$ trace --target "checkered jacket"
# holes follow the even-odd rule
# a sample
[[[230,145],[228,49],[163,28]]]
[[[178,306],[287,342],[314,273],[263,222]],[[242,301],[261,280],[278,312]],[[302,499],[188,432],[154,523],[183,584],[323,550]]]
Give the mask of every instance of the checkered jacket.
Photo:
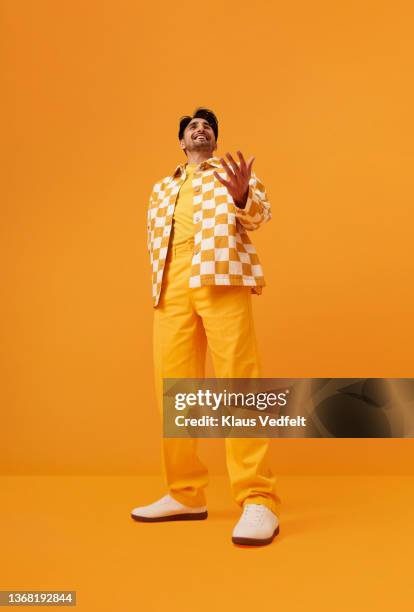
[[[247,203],[244,209],[237,207],[227,189],[213,174],[215,170],[225,181],[229,178],[218,157],[212,157],[200,164],[193,175],[192,184],[193,189],[194,251],[191,264],[189,287],[193,288],[205,285],[239,285],[250,286],[253,293],[260,293],[265,285],[263,271],[256,252],[246,230],[254,230],[272,217],[264,186],[252,171],[250,178]],[[152,268],[152,284],[153,306],[157,307],[160,297],[164,270],[172,224],[175,205],[180,188],[185,179],[185,164],[177,166],[173,175],[163,178],[154,185],[150,198],[147,217],[147,242]]]

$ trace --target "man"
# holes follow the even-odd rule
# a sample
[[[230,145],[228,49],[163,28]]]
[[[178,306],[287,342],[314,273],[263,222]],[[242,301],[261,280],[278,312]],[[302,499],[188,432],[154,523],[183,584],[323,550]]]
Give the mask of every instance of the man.
[[[200,107],[195,113],[180,120],[179,142],[188,162],[177,166],[173,174],[156,182],[151,195],[148,210],[148,244],[153,274],[152,279],[154,314],[153,343],[157,401],[162,415],[163,378],[203,378],[207,344],[211,352],[216,378],[260,378],[260,372],[251,305],[251,292],[260,293],[265,283],[260,262],[246,230],[256,229],[272,217],[263,185],[252,171],[253,157],[247,162],[238,150],[239,163],[228,153],[228,161],[212,155],[217,148],[218,124],[214,112]],[[243,513],[232,534],[233,543],[253,546],[269,544],[280,529],[276,513],[280,502],[275,490],[275,481],[267,462],[268,439],[226,438],[226,459],[232,490],[236,503],[243,507]],[[201,520],[208,517],[204,491],[208,480],[207,470],[196,454],[196,439],[180,438],[163,438],[163,462],[168,494],[152,504],[134,509],[130,515],[137,521],[154,522],[170,520]]]

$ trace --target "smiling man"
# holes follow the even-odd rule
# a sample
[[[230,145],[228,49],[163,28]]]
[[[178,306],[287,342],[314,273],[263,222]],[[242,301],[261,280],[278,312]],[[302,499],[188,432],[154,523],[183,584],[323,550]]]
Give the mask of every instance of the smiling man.
[[[238,162],[227,152],[227,160],[213,155],[217,147],[218,123],[213,111],[199,107],[192,116],[182,117],[179,124],[179,143],[187,158],[185,163],[178,165],[173,173],[157,182],[153,187],[148,209],[148,246],[152,268],[152,288],[154,312],[153,343],[157,402],[162,416],[163,378],[203,378],[207,345],[211,352],[216,378],[260,378],[260,371],[251,302],[251,293],[260,293],[265,284],[262,268],[248,232],[258,228],[272,216],[263,185],[252,171],[254,156],[246,162],[241,152],[237,152]],[[226,461],[234,499],[244,509],[231,537],[234,543],[253,546],[269,544],[280,530],[277,512],[280,502],[275,490],[275,480],[267,462],[268,440],[261,438],[226,438]],[[185,438],[163,438],[163,464],[168,493],[152,504],[135,508],[131,514],[133,520],[149,522],[204,519],[208,516],[204,491],[208,481],[207,469],[197,456],[197,440]]]

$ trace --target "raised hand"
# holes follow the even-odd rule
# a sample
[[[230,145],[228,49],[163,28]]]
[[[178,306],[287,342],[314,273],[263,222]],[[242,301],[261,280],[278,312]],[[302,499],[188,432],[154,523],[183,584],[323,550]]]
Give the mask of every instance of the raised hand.
[[[252,166],[255,158],[251,157],[247,163],[247,164],[240,150],[236,152],[240,160],[240,165],[237,164],[230,153],[226,153],[230,166],[222,157],[220,160],[228,176],[228,180],[223,180],[215,170],[214,176],[227,188],[235,203],[240,208],[244,208],[247,201],[248,189]]]

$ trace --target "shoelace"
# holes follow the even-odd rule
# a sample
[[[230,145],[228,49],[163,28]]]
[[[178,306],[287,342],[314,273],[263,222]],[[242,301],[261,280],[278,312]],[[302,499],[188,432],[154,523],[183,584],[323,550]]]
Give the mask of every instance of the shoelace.
[[[249,504],[244,507],[244,509],[242,517],[242,521],[254,522],[257,525],[261,525],[263,524],[266,511],[266,507],[259,505]]]
[[[169,495],[168,494],[164,496],[164,497],[160,499],[158,503],[164,504],[171,501],[171,499]]]

